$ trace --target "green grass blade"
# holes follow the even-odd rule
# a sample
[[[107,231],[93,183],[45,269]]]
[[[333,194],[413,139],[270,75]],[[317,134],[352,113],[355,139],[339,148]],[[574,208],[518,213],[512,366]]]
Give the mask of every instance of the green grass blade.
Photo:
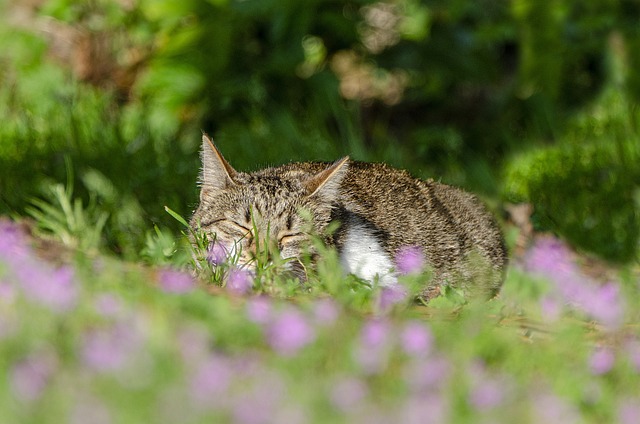
[[[186,220],[179,214],[171,209],[167,206],[165,206],[165,211],[175,219],[183,225],[188,228],[190,227]]]

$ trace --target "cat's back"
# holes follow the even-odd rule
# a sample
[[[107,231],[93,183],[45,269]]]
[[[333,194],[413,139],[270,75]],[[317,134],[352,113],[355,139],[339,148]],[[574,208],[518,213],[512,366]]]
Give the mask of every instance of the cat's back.
[[[447,272],[456,268],[459,275],[470,271],[463,261],[473,252],[478,253],[499,274],[493,280],[496,287],[501,283],[501,273],[506,263],[506,252],[502,235],[493,216],[477,197],[461,189],[431,180],[421,180],[413,177],[408,172],[380,163],[350,162],[348,171],[341,184],[341,203],[345,210],[372,225],[384,239],[387,251],[393,256],[402,246],[412,245],[422,247],[431,266]]]

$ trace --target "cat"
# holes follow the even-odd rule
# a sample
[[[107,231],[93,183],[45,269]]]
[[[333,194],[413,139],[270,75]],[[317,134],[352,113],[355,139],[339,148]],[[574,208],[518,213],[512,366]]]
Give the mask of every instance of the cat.
[[[501,287],[507,257],[502,235],[493,217],[476,197],[457,188],[434,181],[413,178],[407,171],[395,169],[385,164],[352,161],[345,157],[333,163],[306,162],[292,163],[248,173],[236,171],[225,159],[207,135],[203,134],[201,155],[200,202],[190,221],[190,227],[204,232],[210,242],[223,246],[229,254],[238,256],[239,264],[254,268],[257,243],[271,243],[270,252],[278,252],[282,258],[292,258],[286,265],[304,282],[306,273],[301,257],[314,249],[309,242],[311,234],[323,236],[325,244],[336,247],[344,272],[386,287],[397,282],[394,260],[400,249],[407,246],[418,247],[434,276],[419,295],[427,300],[437,295],[442,284],[451,284],[465,290],[478,289],[489,297],[496,294]],[[336,221],[340,224],[333,234],[326,234],[327,226]]]

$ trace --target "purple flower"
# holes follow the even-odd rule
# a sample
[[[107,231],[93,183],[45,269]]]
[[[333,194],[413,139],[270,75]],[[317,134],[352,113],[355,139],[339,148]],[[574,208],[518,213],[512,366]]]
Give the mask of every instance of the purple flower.
[[[359,342],[356,346],[354,352],[355,359],[364,372],[368,374],[374,374],[380,372],[385,368],[388,361],[390,347],[390,326],[387,321],[373,320],[366,323],[363,327],[360,334]]]
[[[109,293],[103,293],[96,296],[94,300],[94,307],[96,311],[102,316],[106,318],[116,317],[121,314],[124,309],[124,305],[120,299],[114,295]]]
[[[627,399],[623,401],[619,404],[618,411],[618,422],[621,424],[636,424],[640,422],[640,398],[638,399]]]
[[[18,225],[12,222],[2,219],[0,222],[0,258],[4,258],[7,262],[15,260],[19,260],[29,256],[29,250],[25,235]]]
[[[504,383],[496,379],[489,378],[476,384],[473,388],[469,396],[470,403],[477,409],[481,411],[484,411],[495,408],[503,403],[505,395],[503,384]]]
[[[253,280],[252,276],[250,272],[246,270],[237,268],[233,268],[229,270],[226,282],[226,289],[233,293],[237,295],[241,295],[249,293],[252,289],[253,284]]]
[[[190,391],[193,398],[197,403],[204,406],[209,405],[222,397],[227,390],[232,380],[233,374],[233,370],[230,362],[227,358],[217,355],[212,355],[195,369],[190,381]]]
[[[337,319],[339,315],[339,310],[335,302],[330,299],[321,299],[314,302],[313,307],[313,312],[316,325],[322,325],[327,326],[333,324]]]
[[[159,276],[159,284],[161,289],[166,292],[180,294],[192,291],[195,287],[195,283],[192,277],[187,273],[171,269],[165,269],[160,271]]]
[[[389,340],[390,326],[387,321],[379,320],[371,320],[366,322],[361,331],[360,339],[363,346],[372,348],[379,347],[385,344]]]
[[[132,363],[136,355],[139,351],[143,342],[141,336],[135,328],[129,325],[123,323],[110,327],[93,330],[85,334],[81,350],[82,359],[87,366],[92,369],[99,372],[110,372],[117,371]]]
[[[226,263],[229,258],[229,250],[223,243],[218,240],[214,240],[208,247],[206,257],[207,261],[214,265],[218,266]]]
[[[367,394],[367,386],[360,380],[353,378],[343,378],[334,385],[331,390],[330,397],[331,404],[337,409],[342,412],[347,412],[352,410],[360,404]]]
[[[592,374],[596,375],[600,375],[608,373],[613,367],[615,363],[615,354],[610,348],[602,347],[596,349],[591,355],[589,359],[589,367]]]
[[[199,364],[204,358],[208,357],[212,338],[204,327],[191,323],[191,324],[181,325],[177,333],[177,343],[183,362],[187,364]]]
[[[11,374],[11,384],[15,395],[19,400],[27,402],[35,401],[41,396],[58,365],[58,359],[53,353],[46,351],[30,355],[13,367]]]
[[[251,383],[254,383],[243,391],[242,395],[234,398],[232,413],[235,422],[239,424],[268,424],[274,422],[273,418],[276,410],[282,402],[282,397],[285,392],[285,385],[277,375],[263,371],[256,376]]]
[[[540,299],[540,306],[543,319],[549,322],[555,321],[561,316],[562,310],[562,304],[555,297],[550,295],[546,295]]]
[[[549,393],[542,393],[534,396],[532,411],[536,412],[531,422],[536,422],[548,424],[568,424],[581,422],[579,413],[566,402],[553,394]]]
[[[267,331],[268,342],[270,346],[280,354],[284,356],[291,356],[295,354],[302,348],[312,342],[315,338],[315,333],[313,329],[307,322],[304,315],[295,309],[289,309],[284,311],[272,321]]]
[[[485,411],[496,408],[504,402],[509,389],[510,383],[505,376],[497,376],[490,373],[485,366],[483,362],[475,362],[469,370],[471,382],[471,390],[469,396],[469,401],[478,411]]]
[[[449,415],[449,411],[450,407],[446,398],[443,393],[435,392],[430,392],[425,394],[421,393],[417,393],[409,396],[400,410],[399,415],[396,419],[387,420],[384,422],[396,422],[406,424],[421,424],[425,423],[434,424],[442,424],[451,422]]]
[[[43,305],[56,312],[67,312],[75,307],[78,295],[76,282],[73,269],[69,267],[64,267],[54,270],[44,264],[33,262],[29,264],[25,263],[20,268],[16,270],[16,274],[21,282],[23,291],[26,298],[36,303]]]
[[[570,251],[563,243],[553,238],[545,238],[537,241],[533,248],[529,251],[525,260],[525,268],[532,272],[541,276],[553,283],[551,295],[555,295],[561,298],[564,302],[582,311],[610,329],[618,328],[623,322],[625,306],[619,292],[619,285],[615,283],[609,283],[601,286],[592,280],[580,273],[572,258]],[[558,306],[547,304],[550,308],[553,316]]]
[[[400,248],[395,258],[396,267],[399,274],[403,275],[420,273],[424,269],[425,261],[424,255],[422,249],[416,246],[405,246]]]
[[[436,389],[446,382],[451,373],[452,367],[450,363],[446,358],[440,356],[436,356],[412,362],[407,366],[404,373],[405,379],[413,390],[420,391],[430,389]]]
[[[577,300],[580,307],[589,315],[610,329],[618,328],[622,325],[624,316],[624,305],[619,293],[619,286],[615,283],[611,282],[601,286],[585,288]]]
[[[560,282],[567,277],[571,277],[577,274],[577,268],[574,264],[569,249],[560,240],[550,237],[546,237],[537,240],[532,248],[530,249],[525,258],[525,268],[531,272],[540,274],[555,281]]]
[[[400,336],[400,342],[403,349],[409,356],[417,357],[426,355],[429,351],[432,345],[433,337],[430,331],[422,324],[416,321],[406,322]]]
[[[382,287],[380,290],[378,300],[378,310],[384,313],[389,311],[394,305],[405,302],[407,300],[408,296],[407,290],[401,285],[396,283],[388,286]]]
[[[251,299],[247,301],[246,306],[246,314],[248,319],[253,322],[259,324],[266,324],[271,319],[272,313],[272,303],[267,297],[263,296],[259,296]]]

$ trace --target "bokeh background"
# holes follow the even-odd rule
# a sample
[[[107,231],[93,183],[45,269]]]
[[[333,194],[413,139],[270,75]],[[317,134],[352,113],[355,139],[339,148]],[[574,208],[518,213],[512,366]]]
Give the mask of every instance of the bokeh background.
[[[504,220],[508,204],[526,202],[534,206],[531,220],[537,230],[554,232],[580,249],[618,263],[637,260],[640,229],[640,2],[633,0],[561,0],[550,2],[535,0],[354,0],[90,0],[0,0],[0,215],[49,217],[48,223],[73,219],[75,207],[84,212],[64,225],[71,239],[86,228],[102,229],[95,242],[129,259],[139,258],[151,231],[179,231],[181,225],[165,212],[164,205],[187,217],[196,205],[201,130],[211,134],[227,158],[240,171],[297,160],[332,160],[347,154],[357,160],[384,161],[418,175],[461,186],[480,194]],[[56,219],[55,202],[66,214]]]

